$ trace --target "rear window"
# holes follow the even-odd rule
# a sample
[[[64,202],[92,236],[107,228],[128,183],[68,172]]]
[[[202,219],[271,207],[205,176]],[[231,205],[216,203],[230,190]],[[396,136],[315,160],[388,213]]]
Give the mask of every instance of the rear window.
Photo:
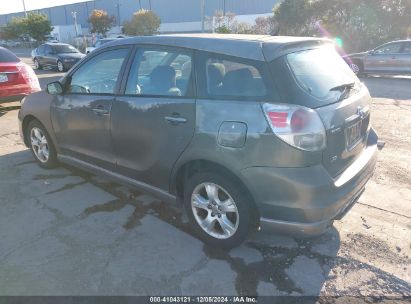
[[[4,48],[1,48],[0,46],[0,63],[11,62],[19,62],[20,60],[19,58],[10,51]]]
[[[289,54],[286,56],[288,64],[294,75],[298,83],[302,89],[320,101],[324,101],[335,102],[340,98],[341,92],[337,90],[331,90],[331,89],[344,84],[357,83],[358,79],[343,59],[338,54],[335,50],[329,47],[322,47],[324,48],[313,49],[301,51]],[[324,104],[324,102],[319,103]]]

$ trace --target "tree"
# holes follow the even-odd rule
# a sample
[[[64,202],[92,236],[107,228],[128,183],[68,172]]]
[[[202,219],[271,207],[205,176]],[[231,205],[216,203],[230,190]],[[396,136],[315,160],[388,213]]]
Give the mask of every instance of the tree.
[[[26,30],[26,34],[30,37],[38,41],[43,41],[47,38],[45,37],[49,35],[53,29],[51,25],[51,23],[48,19],[47,15],[43,14],[39,14],[34,12],[29,12],[27,16],[27,18],[23,18],[23,22],[24,26],[23,26]]]
[[[143,36],[157,34],[161,23],[161,20],[153,11],[141,9],[133,14],[133,16],[131,20],[124,23],[123,32],[128,35],[134,36],[139,35]]]
[[[106,33],[112,28],[115,23],[116,20],[114,16],[109,16],[107,12],[103,10],[98,10],[96,9],[91,12],[88,21],[91,25],[90,33],[97,33],[106,36]]]
[[[252,29],[253,33],[258,34],[278,35],[277,34],[279,29],[278,24],[272,16],[268,16],[264,17],[257,17],[254,24]]]
[[[15,17],[4,27],[2,36],[3,36],[7,39],[13,39],[26,37],[30,37],[38,41],[44,41],[46,37],[50,34],[53,29],[47,15],[33,12],[29,12],[27,17]]]
[[[388,41],[405,37],[411,15],[411,1],[407,0],[318,0],[314,1],[308,0],[285,0],[273,8],[274,18],[279,26],[279,34],[284,35],[313,36],[339,37],[344,43],[344,48],[349,51],[355,51],[371,48]]]

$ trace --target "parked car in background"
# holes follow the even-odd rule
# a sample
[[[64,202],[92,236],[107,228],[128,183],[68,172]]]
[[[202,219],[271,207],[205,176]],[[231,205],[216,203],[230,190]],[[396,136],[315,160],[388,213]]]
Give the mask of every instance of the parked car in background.
[[[331,41],[314,38],[209,34],[139,37],[118,40],[91,53],[59,82],[49,83],[46,92],[36,93],[25,98],[19,113],[21,136],[41,166],[51,168],[59,161],[101,174],[155,195],[166,201],[183,201],[195,233],[202,239],[215,247],[233,247],[242,242],[250,232],[258,227],[266,231],[280,231],[303,236],[321,234],[345,214],[358,199],[375,168],[377,156],[377,136],[370,124],[370,110],[371,98],[368,91],[337,53]]]
[[[86,54],[88,54],[96,49],[109,42],[119,39],[120,38],[104,38],[102,39],[98,39],[93,46],[89,47],[86,48]]]
[[[372,50],[366,52],[351,54],[344,57],[344,58],[351,68],[356,74],[407,74],[411,75],[411,40],[401,40],[387,43]]]
[[[60,43],[46,43],[41,45],[37,49],[33,50],[31,55],[34,65],[36,69],[51,68],[57,68],[58,71],[62,72],[67,70],[74,66],[81,59],[86,56],[83,54],[73,46],[68,44]]]
[[[21,100],[23,97],[34,92],[40,91],[40,87],[38,79],[31,67],[23,62],[10,51],[0,46],[0,102],[4,102]]]

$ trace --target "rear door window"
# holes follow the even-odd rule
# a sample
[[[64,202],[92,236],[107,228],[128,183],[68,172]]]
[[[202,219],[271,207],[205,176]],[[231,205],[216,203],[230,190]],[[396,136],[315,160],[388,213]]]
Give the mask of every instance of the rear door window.
[[[301,88],[307,93],[316,98],[319,106],[338,101],[342,91],[334,89],[346,84],[352,84],[357,85],[358,79],[343,59],[338,54],[336,51],[329,47],[322,47],[322,48],[299,51],[286,55],[286,59],[295,79]]]
[[[210,54],[203,57],[202,68],[200,72],[200,78],[204,78],[205,81],[199,80],[203,85],[199,95],[204,98],[217,99],[236,99],[240,100],[245,99],[260,99],[268,95],[266,81],[263,77],[261,70],[262,63],[258,63],[253,61],[240,58],[236,58],[214,54]]]
[[[401,52],[401,53],[406,54],[411,54],[411,42],[405,42],[403,46],[403,48]]]
[[[385,45],[376,49],[375,49],[374,53],[377,54],[395,54],[399,53],[402,45],[402,43],[392,43]]]

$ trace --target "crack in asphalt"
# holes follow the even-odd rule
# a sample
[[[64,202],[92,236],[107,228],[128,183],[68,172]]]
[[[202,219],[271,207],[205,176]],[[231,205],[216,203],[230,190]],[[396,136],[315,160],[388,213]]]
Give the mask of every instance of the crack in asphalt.
[[[372,208],[378,210],[393,214],[399,216],[404,217],[410,219],[411,219],[411,217],[403,214],[397,213],[396,212],[385,209],[371,205],[365,203],[357,202],[357,204],[358,204]]]
[[[363,269],[373,274],[372,278],[364,283],[387,293],[396,293],[406,295],[411,295],[409,283],[376,267],[353,258],[341,256],[335,256],[337,251],[330,256],[312,251],[313,243],[297,240],[297,248],[287,248],[279,246],[273,246],[251,241],[245,242],[247,246],[260,252],[263,259],[257,262],[246,263],[244,259],[239,257],[232,257],[228,251],[203,246],[205,257],[198,262],[195,266],[178,274],[172,275],[169,279],[178,280],[180,286],[183,277],[187,277],[200,270],[211,260],[220,260],[226,262],[236,275],[235,282],[236,291],[240,295],[257,295],[258,283],[263,282],[271,284],[280,291],[288,294],[303,293],[303,289],[286,274],[297,257],[307,257],[318,262],[324,277],[316,292],[320,293],[322,288],[335,294],[344,295],[359,294],[355,287],[347,288],[343,291],[337,289],[334,281],[337,276],[330,277],[327,273],[332,269],[343,268],[339,275]],[[134,206],[134,210],[123,225],[124,229],[130,230],[139,226],[142,218],[148,214],[152,215],[188,234],[193,235],[190,224],[183,220],[184,214],[174,206],[161,201],[155,200],[149,203],[144,203],[137,198],[141,193],[128,189],[128,194],[121,190],[121,186],[116,183],[96,180],[94,175],[69,168],[70,174],[40,174],[35,176],[34,180],[60,179],[71,176],[78,176],[84,179],[78,183],[70,183],[46,194],[59,192],[89,183],[103,190],[117,198],[110,201],[94,205],[85,209],[81,215],[74,217],[66,217],[61,211],[44,204],[37,198],[36,203],[53,213],[55,217],[51,226],[43,231],[32,240],[8,252],[1,260],[3,262],[14,252],[29,245],[45,236],[50,234],[54,235],[73,248],[80,241],[66,236],[61,236],[55,233],[58,229],[72,224],[96,213],[117,211],[128,205]],[[129,235],[125,235],[115,240],[114,244],[109,249],[110,253],[101,272],[101,280],[97,289],[101,291],[107,278],[107,268],[117,252],[118,245]],[[387,253],[387,248],[377,242],[373,249]],[[395,258],[393,262],[397,261],[399,255],[394,251],[389,254]],[[23,162],[18,165],[28,164],[33,162]],[[344,246],[348,247],[350,243],[343,242]],[[361,240],[363,236],[354,236]],[[361,246],[369,247],[363,242]]]

